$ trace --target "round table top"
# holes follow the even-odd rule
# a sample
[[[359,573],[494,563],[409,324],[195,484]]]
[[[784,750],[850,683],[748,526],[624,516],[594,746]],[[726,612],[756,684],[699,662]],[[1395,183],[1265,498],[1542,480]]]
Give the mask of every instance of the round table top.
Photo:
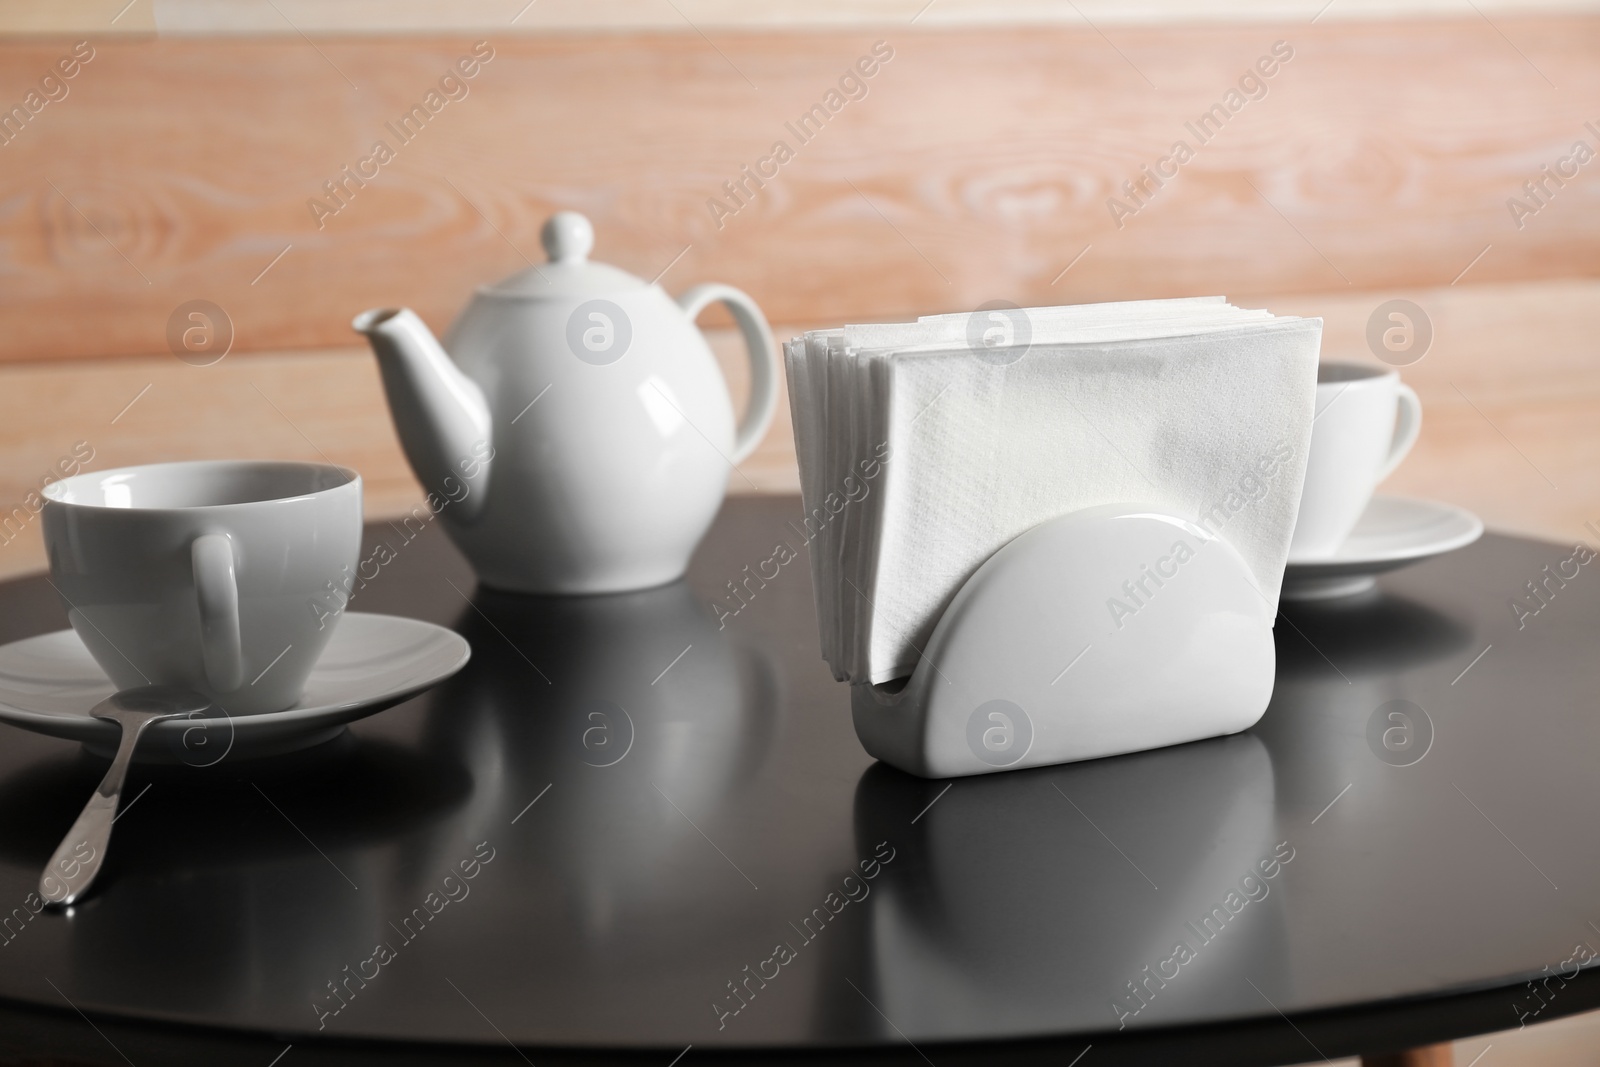
[[[453,625],[473,643],[473,661],[451,681],[304,753],[202,768],[135,768],[98,891],[68,915],[23,908],[43,865],[106,767],[71,743],[6,728],[0,734],[0,1056],[47,1053],[92,1062],[405,1063],[457,1062],[463,1045],[490,1061],[672,1063],[772,1051],[839,1062],[1166,1062],[1287,1063],[1411,1046],[1553,1018],[1600,1003],[1591,961],[1600,945],[1600,852],[1589,846],[1600,688],[1600,578],[1562,546],[1499,536],[1389,576],[1366,598],[1287,607],[1277,626],[1278,682],[1263,720],[1240,735],[1100,761],[944,781],[920,780],[869,760],[852,733],[848,694],[820,661],[811,586],[794,498],[730,499],[683,583],[633,594],[566,600],[482,593],[441,529],[369,528],[395,555],[351,606]],[[64,627],[53,590],[37,575],[0,587],[0,640]],[[802,551],[719,628],[709,607],[782,543]]]

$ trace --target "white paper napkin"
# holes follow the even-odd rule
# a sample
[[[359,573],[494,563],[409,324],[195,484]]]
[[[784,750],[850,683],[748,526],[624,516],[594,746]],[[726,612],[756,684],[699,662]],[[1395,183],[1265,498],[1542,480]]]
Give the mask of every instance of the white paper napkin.
[[[839,680],[881,682],[911,673],[941,613],[962,583],[993,552],[1040,521],[1080,508],[1112,502],[1146,502],[1195,521],[1233,543],[1253,570],[1263,596],[1276,608],[1309,442],[1322,323],[1233,308],[1219,298],[1028,309],[1023,330],[1034,338],[1028,350],[970,348],[971,316],[934,316],[912,324],[869,325],[815,332],[785,346],[823,654]],[[1006,337],[1004,312],[995,322]]]

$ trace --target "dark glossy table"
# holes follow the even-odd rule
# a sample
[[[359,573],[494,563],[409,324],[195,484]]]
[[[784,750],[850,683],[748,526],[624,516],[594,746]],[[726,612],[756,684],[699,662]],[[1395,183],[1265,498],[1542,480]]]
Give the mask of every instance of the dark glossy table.
[[[315,750],[259,762],[135,771],[99,892],[68,916],[22,908],[41,867],[105,767],[71,744],[0,726],[0,912],[16,907],[0,948],[0,1061],[136,1064],[684,1063],[714,1060],[851,1063],[1274,1064],[1409,1047],[1553,1018],[1600,1004],[1596,969],[1580,966],[1600,943],[1600,850],[1596,850],[1600,576],[1586,565],[1521,626],[1509,602],[1572,550],[1503,536],[1390,576],[1366,599],[1293,609],[1279,625],[1277,695],[1261,723],[1243,735],[1083,764],[931,783],[871,763],[850,728],[848,695],[819,661],[810,578],[802,556],[717,630],[707,603],[794,533],[795,499],[732,499],[683,583],[627,596],[553,601],[475,594],[468,568],[436,527],[407,544],[387,525],[368,530],[398,552],[352,606],[455,625],[475,647],[462,675]],[[65,626],[51,589],[36,576],[0,588],[0,640]]]

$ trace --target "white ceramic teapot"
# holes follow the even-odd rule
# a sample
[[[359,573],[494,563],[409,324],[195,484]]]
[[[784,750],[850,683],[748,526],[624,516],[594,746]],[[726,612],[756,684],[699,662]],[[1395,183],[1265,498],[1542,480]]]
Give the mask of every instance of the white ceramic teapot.
[[[410,309],[369,309],[352,322],[372,343],[403,450],[448,530],[486,586],[526,593],[601,594],[662,584],[678,579],[721,504],[731,467],[754,451],[771,421],[777,397],[777,353],[763,313],[746,294],[723,284],[700,284],[675,301],[659,287],[611,266],[587,261],[594,233],[586,217],[565,211],[548,219],[540,236],[551,261],[480,289],[449,331],[444,348]],[[726,304],[743,334],[751,365],[751,400],[737,433],[728,389],[694,318],[714,300]]]

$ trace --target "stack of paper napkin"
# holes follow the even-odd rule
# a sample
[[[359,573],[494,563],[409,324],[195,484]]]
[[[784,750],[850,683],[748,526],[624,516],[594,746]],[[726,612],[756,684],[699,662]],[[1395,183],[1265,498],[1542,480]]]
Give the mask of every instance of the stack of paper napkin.
[[[1009,308],[812,332],[785,344],[785,353],[823,655],[839,680],[879,683],[910,674],[945,606],[975,569],[1007,542],[1047,518],[1105,503],[1145,503],[1193,521],[1237,548],[1275,611],[1299,499],[1312,423],[1321,320],[1273,316],[1212,297],[1026,309]]]

